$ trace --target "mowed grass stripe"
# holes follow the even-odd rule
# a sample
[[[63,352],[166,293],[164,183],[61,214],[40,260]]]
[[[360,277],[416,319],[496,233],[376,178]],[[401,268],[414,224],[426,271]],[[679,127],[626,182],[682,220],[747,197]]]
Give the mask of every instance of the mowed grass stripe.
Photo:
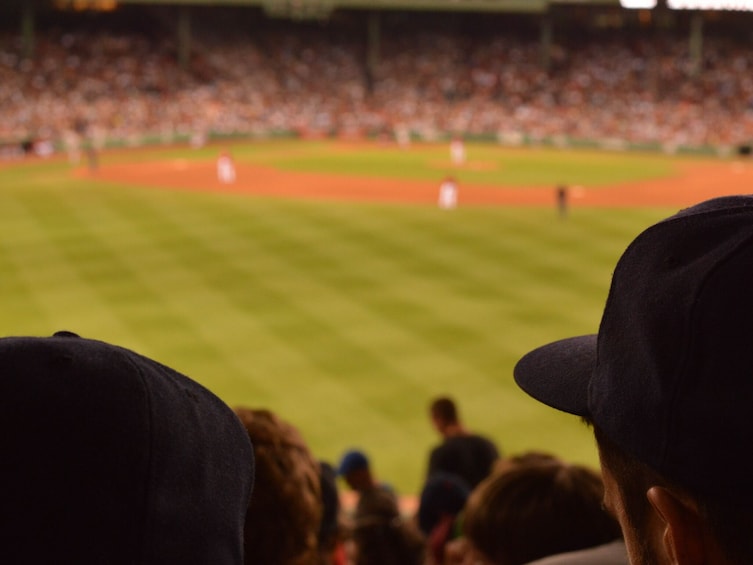
[[[56,197],[55,193],[45,193],[42,198],[27,194],[17,197],[14,208],[15,218],[29,223],[26,228],[17,223],[11,232],[3,233],[3,241],[6,246],[6,254],[13,257],[15,269],[5,271],[5,278],[15,276],[22,277],[27,288],[37,305],[37,317],[30,312],[21,319],[24,327],[34,324],[47,334],[58,329],[68,329],[90,314],[94,310],[102,310],[96,317],[100,321],[107,321],[117,325],[120,318],[106,315],[109,309],[107,304],[101,304],[74,264],[61,254],[61,250],[57,243],[58,238],[70,239],[73,245],[82,244],[87,245],[86,241],[76,237],[75,232],[78,228],[71,220],[65,199]],[[32,239],[20,234],[35,234]]]
[[[49,245],[41,244],[36,248],[47,254],[57,252],[77,275],[73,281],[70,277],[56,280],[46,276],[40,258],[30,254],[26,258],[31,262],[30,279],[38,285],[53,281],[58,292],[38,291],[51,302],[57,322],[45,324],[39,319],[37,332],[45,333],[63,326],[91,336],[104,336],[147,353],[157,351],[165,358],[167,352],[177,359],[191,355],[215,360],[223,356],[205,346],[209,344],[190,331],[197,325],[187,322],[169,308],[169,291],[178,280],[184,280],[186,274],[160,279],[160,275],[171,270],[161,270],[170,252],[150,261],[158,248],[151,242],[138,246],[133,243],[139,232],[131,226],[119,226],[99,200],[106,192],[88,193],[81,191],[76,194],[67,192],[64,199],[56,201],[54,194],[44,194],[43,205],[37,207],[37,216],[45,218],[43,224],[67,227],[62,232],[55,229]],[[117,329],[108,327],[102,322],[113,317],[125,326]],[[111,209],[122,209],[123,200],[118,198]],[[67,288],[81,296],[64,296]],[[136,216],[143,212],[143,206],[133,207]],[[131,269],[126,263],[129,257],[137,262]],[[89,289],[88,294],[81,295],[84,289]],[[67,198],[72,206],[66,207]],[[25,254],[23,247],[18,252]]]
[[[249,260],[246,273],[238,273],[239,278],[248,278],[250,274],[258,279],[250,283],[262,286],[259,296],[266,297],[262,306],[272,304],[279,315],[279,301],[281,296],[300,297],[299,307],[314,312],[313,318],[321,320],[313,327],[305,327],[302,331],[312,331],[312,338],[321,339],[321,324],[330,324],[325,320],[334,319],[343,320],[336,331],[363,326],[364,312],[352,298],[352,279],[342,280],[338,275],[345,268],[352,268],[354,264],[348,257],[337,259],[323,252],[330,247],[330,242],[340,238],[336,229],[330,230],[335,233],[325,237],[312,231],[304,219],[298,216],[290,216],[287,221],[272,226],[261,217],[255,218],[254,242],[259,242],[262,237],[269,242],[269,252],[262,255],[257,247],[253,260]],[[300,322],[299,312],[293,312],[290,319],[282,318],[282,324]],[[238,229],[246,230],[251,222],[247,222]],[[333,362],[342,363],[341,359]]]
[[[38,260],[33,254],[44,234],[35,229],[29,229],[33,222],[26,212],[25,207],[12,195],[3,196],[0,208],[0,296],[4,298],[1,318],[15,321],[7,332],[13,335],[22,335],[30,328],[37,327],[39,320],[45,318],[45,310],[35,289],[36,276],[29,273],[28,263]]]
[[[551,271],[552,265],[559,262],[563,253],[556,248],[552,254],[529,255],[529,239],[522,238],[512,244],[516,233],[529,233],[529,222],[516,223],[516,216],[505,217],[505,233],[500,233],[498,218],[485,226],[485,231],[479,230],[477,218],[442,217],[431,226],[425,220],[419,228],[402,224],[383,226],[373,225],[383,217],[372,214],[362,222],[352,226],[337,245],[350,246],[360,239],[370,238],[372,234],[383,234],[378,257],[380,264],[374,265],[373,256],[363,260],[375,266],[365,269],[371,273],[385,265],[393,271],[387,274],[400,282],[390,294],[376,292],[374,288],[365,287],[364,302],[376,296],[378,309],[403,317],[416,311],[418,321],[429,319],[432,330],[420,326],[417,330],[441,340],[437,345],[442,348],[459,344],[464,340],[482,343],[496,332],[473,330],[480,322],[498,323],[497,318],[516,308],[518,294],[531,292],[527,279],[531,277],[541,278],[542,270]],[[554,279],[548,271],[543,279],[550,285],[549,293],[565,292],[561,272]],[[477,238],[457,237],[457,232],[468,227],[472,221]],[[569,310],[581,300],[591,299],[577,294],[563,301]],[[581,280],[583,273],[577,270],[571,273]],[[550,223],[535,226],[539,232]],[[607,280],[608,274],[603,269],[598,272]],[[603,281],[597,281],[598,289],[603,290]],[[417,313],[417,301],[422,307]],[[431,316],[421,315],[430,310]],[[531,267],[530,260],[537,261]],[[538,211],[538,218],[544,218]]]
[[[251,353],[261,351],[284,359],[296,358],[294,342],[277,339],[255,316],[248,316],[256,304],[267,299],[256,290],[253,280],[244,266],[248,251],[236,242],[228,242],[219,226],[206,221],[198,222],[192,219],[201,205],[190,198],[177,202],[142,207],[134,225],[148,238],[152,247],[160,251],[161,285],[169,291],[165,301],[192,324],[202,340],[213,345],[219,356],[219,365],[207,378],[216,385],[220,383],[217,393],[243,388],[247,396],[264,403],[280,394],[273,380],[260,373],[259,364],[245,358]],[[176,358],[181,359],[180,351],[176,351]]]
[[[278,334],[292,344],[296,344],[309,357],[314,370],[318,369],[319,375],[313,374],[310,366],[305,372],[311,379],[300,387],[283,385],[290,382],[291,375],[278,375],[276,382],[283,389],[277,392],[282,397],[286,396],[299,406],[303,395],[312,401],[311,393],[323,379],[346,378],[341,385],[343,390],[360,389],[359,396],[347,398],[345,405],[351,404],[354,411],[340,411],[344,419],[338,427],[352,431],[356,434],[365,409],[370,410],[373,421],[365,420],[373,431],[375,419],[382,436],[392,428],[396,436],[392,440],[396,446],[405,441],[404,429],[390,409],[401,405],[389,397],[385,403],[380,397],[386,392],[392,394],[393,388],[384,386],[395,370],[380,365],[380,359],[370,354],[369,349],[352,344],[352,339],[342,336],[340,326],[331,326],[332,312],[326,312],[326,316],[312,316],[302,304],[326,302],[326,293],[318,289],[316,301],[298,292],[288,293],[249,276],[252,261],[246,267],[240,266],[223,276],[224,280],[243,281],[243,286],[229,289],[241,310],[249,306],[243,300],[249,295],[261,300],[262,306],[272,304],[273,308],[260,312],[256,309],[247,311],[249,315],[263,320],[266,313],[269,333]],[[197,248],[205,248],[200,252],[208,258],[211,254],[207,252],[208,244],[193,239],[190,244],[180,247],[196,253]],[[325,406],[334,400],[330,386],[326,391],[327,395],[317,407]],[[286,280],[300,279],[300,272],[276,279],[281,285]],[[222,247],[222,238],[213,237],[211,247]],[[171,232],[178,232],[185,227],[171,224]],[[291,230],[284,226],[279,233],[286,234]],[[277,246],[273,245],[274,257],[279,257]],[[258,375],[258,379],[269,380],[269,375]],[[301,296],[301,304],[297,303],[297,296]],[[288,249],[288,258],[292,255],[292,250]],[[238,289],[242,296],[234,295]],[[255,366],[253,359],[248,366]]]
[[[431,247],[416,249],[415,235],[394,222],[389,209],[365,217],[333,218],[328,215],[318,220],[317,234],[309,230],[299,235],[299,243],[313,241],[309,257],[309,272],[328,283],[339,286],[361,304],[371,309],[373,315],[400,321],[399,330],[407,329],[414,335],[409,347],[418,352],[428,344],[433,348],[438,360],[444,359],[455,345],[465,340],[479,342],[484,340],[484,334],[477,331],[475,324],[484,310],[484,305],[475,300],[471,293],[456,290],[456,286],[466,287],[479,285],[463,280],[467,276],[475,276],[472,270],[454,264],[453,258],[432,257]],[[358,257],[359,270],[353,268],[354,260],[334,260],[336,256],[348,258]],[[327,237],[325,241],[318,241],[317,236],[326,230],[337,233]],[[384,225],[362,228],[364,218],[370,222],[378,221]],[[464,366],[460,374],[472,375],[476,372],[473,366]],[[487,298],[490,293],[485,290],[481,294]],[[401,345],[406,344],[401,334]],[[416,376],[425,382],[425,376]],[[376,348],[386,345],[377,343]]]
[[[153,288],[165,285],[151,284],[151,279],[144,275],[157,276],[159,272],[141,267],[132,268],[126,260],[134,255],[131,234],[113,221],[105,206],[98,202],[99,195],[88,195],[82,192],[74,203],[67,203],[62,198],[58,201],[48,195],[48,204],[54,204],[56,219],[77,227],[72,233],[63,233],[51,238],[58,252],[74,270],[82,284],[76,286],[89,289],[89,294],[77,301],[73,300],[66,304],[67,308],[58,305],[57,316],[69,326],[82,324],[74,309],[85,311],[100,309],[103,316],[111,311],[122,323],[129,337],[137,336],[136,340],[129,339],[129,343],[148,344],[157,339],[164,341],[180,339],[185,333],[186,327],[182,318],[164,304],[162,292]],[[90,329],[94,335],[101,333],[103,329],[96,326]],[[41,207],[33,211],[39,215],[44,214],[45,208]]]
[[[281,227],[276,234],[267,233],[266,239],[270,244],[271,253],[266,254],[266,263],[270,263],[269,257],[278,262],[278,269],[274,279],[258,275],[257,268],[259,262],[264,263],[264,250],[260,249],[258,237],[249,241],[253,249],[242,251],[238,243],[218,229],[214,230],[211,237],[207,238],[205,229],[198,238],[191,234],[188,225],[195,225],[191,220],[183,224],[167,221],[171,235],[184,241],[175,251],[175,256],[184,257],[183,264],[204,265],[204,276],[212,287],[226,290],[236,307],[258,318],[269,316],[268,322],[291,343],[296,343],[297,338],[319,340],[329,332],[323,332],[322,322],[315,317],[307,316],[301,305],[310,301],[305,290],[317,281],[308,277],[308,269],[300,270],[306,261],[296,261],[293,248],[286,249],[288,254],[280,253],[280,243],[286,241],[290,230],[287,224]],[[325,362],[340,364],[343,360],[338,357]],[[305,281],[309,279],[303,287],[297,287],[295,281]],[[225,254],[231,261],[217,260]],[[246,258],[239,261],[238,253],[243,253]],[[317,348],[326,353],[333,348]],[[227,254],[228,241],[233,251]],[[184,218],[190,218],[191,213],[183,213]],[[285,289],[290,283],[294,286]]]

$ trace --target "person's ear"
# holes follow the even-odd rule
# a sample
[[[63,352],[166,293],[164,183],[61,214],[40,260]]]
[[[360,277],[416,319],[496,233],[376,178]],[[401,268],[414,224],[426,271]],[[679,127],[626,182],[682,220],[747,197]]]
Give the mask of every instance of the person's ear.
[[[672,564],[681,565],[702,565],[706,560],[706,553],[704,543],[704,523],[696,508],[690,505],[665,488],[654,486],[647,491],[647,497],[664,526],[662,539],[665,550]]]

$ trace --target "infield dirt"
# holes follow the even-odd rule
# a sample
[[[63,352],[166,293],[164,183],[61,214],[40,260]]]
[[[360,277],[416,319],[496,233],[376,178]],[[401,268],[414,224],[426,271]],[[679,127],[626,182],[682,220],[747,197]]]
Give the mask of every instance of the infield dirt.
[[[95,174],[80,170],[76,173],[83,176],[94,176],[100,181],[123,182],[144,187],[200,191],[206,190],[289,198],[303,198],[421,204],[435,204],[440,178],[433,182],[285,171],[242,163],[237,165],[237,182],[223,185],[216,179],[215,163],[181,160],[168,160],[156,162],[103,165]],[[571,187],[571,204],[575,206],[604,207],[631,206],[685,206],[711,197],[749,192],[753,186],[753,163],[721,160],[717,162],[702,161],[678,163],[676,177],[587,188]],[[460,183],[460,205],[503,205],[554,206],[554,187],[494,187]]]

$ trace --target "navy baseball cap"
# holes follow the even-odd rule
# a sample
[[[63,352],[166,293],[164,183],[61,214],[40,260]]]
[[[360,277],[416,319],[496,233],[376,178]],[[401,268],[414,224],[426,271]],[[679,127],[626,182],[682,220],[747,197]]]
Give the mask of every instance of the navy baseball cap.
[[[241,565],[243,561],[243,529],[254,478],[253,450],[247,433],[232,410],[207,389],[177,371],[127,349],[61,331],[53,337],[0,337],[0,513],[0,563],[143,564],[160,565],[168,563]]]
[[[363,452],[356,450],[350,450],[345,453],[340,462],[338,469],[338,475],[343,476],[347,475],[352,472],[359,470],[366,469],[369,467],[369,462],[367,457]]]
[[[750,489],[753,462],[739,451],[753,444],[753,234],[753,196],[731,196],[709,200],[686,209],[646,229],[626,248],[615,269],[598,334],[574,337],[540,347],[524,356],[514,368],[514,379],[525,392],[549,406],[587,418],[623,450],[665,476],[696,493],[723,494],[738,486]]]
[[[437,472],[428,478],[421,491],[417,516],[419,528],[427,537],[440,522],[444,515],[456,516],[463,510],[470,494],[471,489],[463,479],[456,475],[444,472]]]

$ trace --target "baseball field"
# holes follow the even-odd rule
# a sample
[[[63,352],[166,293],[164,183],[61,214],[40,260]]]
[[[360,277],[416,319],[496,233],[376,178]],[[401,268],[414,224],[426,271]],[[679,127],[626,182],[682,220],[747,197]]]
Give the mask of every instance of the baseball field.
[[[372,456],[376,473],[406,495],[418,492],[428,449],[437,440],[427,418],[427,403],[438,393],[456,396],[467,426],[490,435],[509,454],[531,449],[552,451],[574,461],[597,464],[591,435],[577,419],[542,407],[519,392],[511,377],[515,361],[532,347],[557,338],[596,331],[615,262],[626,245],[644,227],[686,205],[714,195],[748,192],[753,180],[753,165],[740,160],[469,144],[467,164],[452,167],[446,144],[415,144],[405,150],[389,144],[282,140],[213,145],[199,149],[168,147],[104,152],[96,172],[62,158],[0,163],[0,332],[4,335],[47,335],[61,328],[128,347],[177,368],[207,386],[232,406],[269,407],[298,426],[318,457],[335,461],[346,448],[361,447]],[[449,211],[436,208],[438,183],[449,173],[459,180],[459,208]],[[222,186],[215,178],[215,159],[222,149],[230,149],[237,163],[237,183]],[[570,186],[570,210],[565,220],[555,210],[554,186]]]

